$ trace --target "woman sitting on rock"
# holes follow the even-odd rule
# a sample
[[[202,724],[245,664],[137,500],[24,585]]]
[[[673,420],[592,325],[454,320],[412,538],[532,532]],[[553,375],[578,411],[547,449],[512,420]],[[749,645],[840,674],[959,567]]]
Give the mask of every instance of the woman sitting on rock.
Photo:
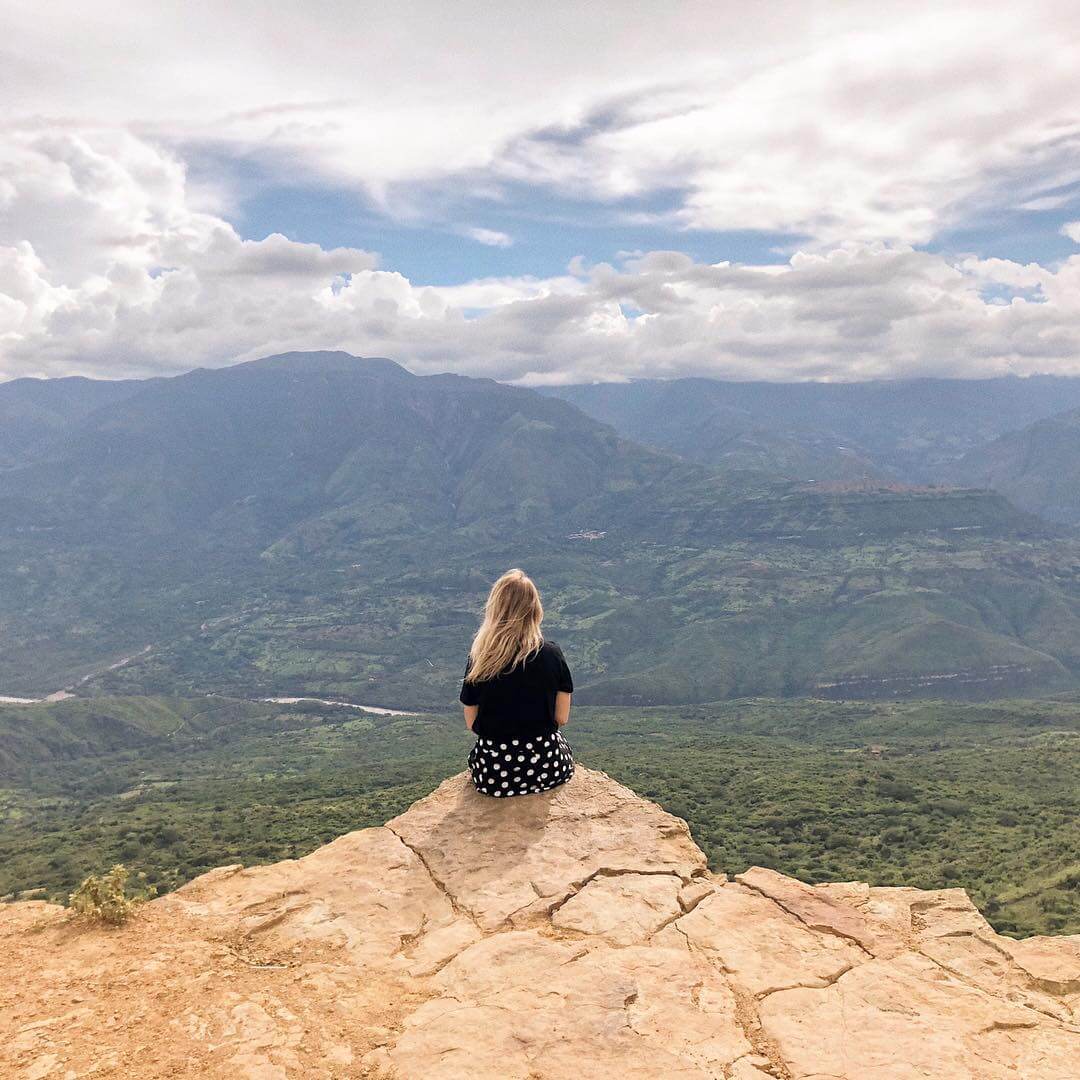
[[[540,597],[532,580],[519,569],[509,570],[495,582],[486,601],[484,619],[471,645],[460,695],[467,727],[478,737],[468,757],[471,778],[478,792],[500,798],[544,791],[565,783],[573,775],[574,765],[571,748],[559,730],[569,721],[573,681],[561,647],[543,637],[539,628],[544,615]]]

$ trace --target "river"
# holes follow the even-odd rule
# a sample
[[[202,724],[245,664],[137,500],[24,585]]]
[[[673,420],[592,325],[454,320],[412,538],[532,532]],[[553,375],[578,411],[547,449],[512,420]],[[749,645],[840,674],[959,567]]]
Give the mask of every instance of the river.
[[[374,714],[400,716],[412,716],[421,715],[415,712],[399,710],[382,707],[370,706],[337,700],[322,699],[314,697],[269,697],[257,699],[260,701],[284,704],[296,704],[304,702],[311,702],[331,706],[343,707]]]
[[[308,697],[283,697],[242,698],[238,700],[285,704],[296,704],[308,702],[329,706],[346,708],[373,714],[395,716],[411,716],[422,715],[416,712],[359,704],[346,701]],[[0,705],[23,705],[55,702],[75,697],[70,691],[61,690],[42,697],[27,697],[0,695]],[[231,696],[214,694],[209,696]]]
[[[35,698],[0,695],[0,705],[9,704],[31,704],[60,701],[75,696],[67,690],[61,690],[52,693],[44,697]]]

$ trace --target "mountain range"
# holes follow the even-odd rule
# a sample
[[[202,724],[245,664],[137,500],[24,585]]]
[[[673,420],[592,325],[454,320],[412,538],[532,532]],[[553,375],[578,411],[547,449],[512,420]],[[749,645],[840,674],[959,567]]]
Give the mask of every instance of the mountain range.
[[[1080,660],[1080,596],[1074,572],[1080,550],[1071,531],[1024,512],[998,492],[931,482],[1008,428],[1007,401],[1015,423],[1080,395],[1080,380],[993,380],[984,385],[787,387],[695,381],[563,389],[558,395],[448,374],[419,377],[387,359],[361,359],[342,353],[293,353],[177,377],[117,382],[17,380],[0,386],[0,623],[7,645],[0,660],[0,691],[43,692],[82,680],[84,690],[315,693],[377,704],[429,707],[450,699],[489,582],[509,565],[524,565],[544,587],[550,630],[573,654],[584,700],[630,704],[713,700],[738,694],[981,694],[1073,685]],[[723,451],[722,433],[734,415],[743,424],[734,457]]]
[[[889,479],[914,483],[941,483],[994,487],[1021,505],[1055,520],[1075,521],[1080,508],[1077,499],[1027,499],[1024,482],[1011,483],[1004,459],[1019,439],[1030,447],[1023,463],[1038,476],[1053,474],[1072,450],[1074,463],[1080,462],[1075,445],[1054,450],[1046,439],[1055,415],[1080,406],[1080,378],[1055,376],[1009,377],[986,379],[918,379],[853,383],[790,383],[734,382],[697,378],[565,386],[543,391],[572,402],[628,437],[675,452],[691,460],[766,471],[806,480]]]

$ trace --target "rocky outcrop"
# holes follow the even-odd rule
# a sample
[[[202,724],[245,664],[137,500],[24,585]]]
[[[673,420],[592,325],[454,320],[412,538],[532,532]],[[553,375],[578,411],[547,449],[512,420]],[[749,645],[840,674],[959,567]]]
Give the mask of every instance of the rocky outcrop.
[[[499,802],[481,797],[458,775],[385,826],[351,833],[299,860],[248,869],[223,867],[150,904],[120,930],[86,928],[55,906],[33,902],[0,907],[0,1075],[27,1078],[208,1076],[268,1080],[301,1077],[497,1078],[501,1080],[578,1080],[582,1077],[861,1080],[1033,1080],[1080,1076],[1080,938],[1003,939],[989,927],[961,890],[920,891],[849,883],[811,887],[760,867],[728,879],[710,872],[684,823],[600,773],[580,768],[570,784],[551,792]]]

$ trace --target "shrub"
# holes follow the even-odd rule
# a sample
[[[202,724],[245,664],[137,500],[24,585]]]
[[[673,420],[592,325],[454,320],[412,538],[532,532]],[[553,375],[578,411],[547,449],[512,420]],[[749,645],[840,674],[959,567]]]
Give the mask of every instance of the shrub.
[[[885,779],[881,779],[876,784],[877,794],[882,797],[899,801],[912,802],[917,798],[917,791],[911,784]]]
[[[69,897],[70,907],[77,915],[112,925],[120,925],[128,919],[138,904],[156,894],[154,886],[148,886],[138,893],[127,894],[127,882],[130,872],[121,864],[117,864],[107,873],[100,877],[93,875],[87,876]]]
[[[935,809],[946,816],[956,818],[961,817],[967,814],[969,810],[968,805],[960,800],[950,799],[945,798],[937,801],[934,805]]]

